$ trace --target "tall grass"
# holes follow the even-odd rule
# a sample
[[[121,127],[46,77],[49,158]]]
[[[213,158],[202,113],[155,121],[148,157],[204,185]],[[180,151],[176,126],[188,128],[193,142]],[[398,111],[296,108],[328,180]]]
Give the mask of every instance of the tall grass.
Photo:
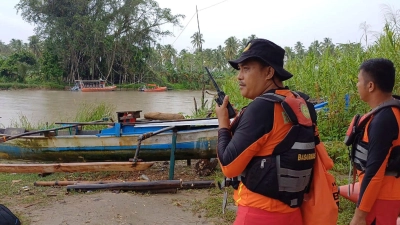
[[[113,115],[115,110],[115,106],[109,104],[104,102],[98,103],[83,103],[79,106],[75,116],[72,122],[86,122],[103,121],[114,120]],[[18,114],[18,118],[11,120],[11,124],[10,127],[20,128],[24,128],[27,130],[35,130],[52,128],[58,126],[52,123],[51,124],[42,122],[32,123],[26,116],[22,114]],[[84,130],[95,129],[100,129],[105,126],[86,125],[88,126],[84,126]],[[66,120],[69,118],[63,118]],[[0,123],[0,128],[2,125]]]
[[[108,104],[104,102],[99,102],[101,103],[84,103],[80,105],[75,116],[74,121],[77,122],[88,122],[114,120],[113,115],[115,110],[115,106]],[[87,125],[83,127],[87,130],[93,129],[97,129],[101,128],[101,127],[93,125]]]
[[[17,119],[12,119],[11,122],[10,127],[19,128],[25,128],[25,130],[34,130],[51,128],[55,126],[54,124],[50,124],[42,122],[33,123],[24,115],[25,114],[19,113]]]

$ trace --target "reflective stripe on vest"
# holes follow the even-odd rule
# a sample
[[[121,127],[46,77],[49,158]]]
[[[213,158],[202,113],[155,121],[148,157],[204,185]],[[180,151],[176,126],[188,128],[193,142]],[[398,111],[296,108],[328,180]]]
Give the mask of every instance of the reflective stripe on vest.
[[[366,161],[367,159],[368,154],[368,150],[360,145],[358,143],[356,149],[355,154],[355,158],[357,158],[361,160]]]
[[[299,142],[295,142],[293,146],[292,145],[292,149],[303,150],[307,150],[314,149],[315,147],[315,142],[309,142],[305,143]]]

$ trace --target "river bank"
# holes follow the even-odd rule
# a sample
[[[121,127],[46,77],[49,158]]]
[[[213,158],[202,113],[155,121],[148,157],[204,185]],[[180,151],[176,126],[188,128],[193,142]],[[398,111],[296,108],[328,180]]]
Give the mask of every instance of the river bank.
[[[0,91],[5,90],[17,90],[21,89],[36,90],[65,90],[70,91],[70,89],[75,85],[73,84],[67,84],[69,83],[61,84],[52,82],[38,83],[18,83],[14,82],[10,83],[1,83],[0,81]],[[140,84],[115,84],[116,87],[117,85],[117,92],[118,90],[125,91],[137,91],[146,84],[142,83]],[[180,84],[167,84],[168,90],[177,90],[188,91],[193,89],[186,88]],[[192,90],[195,91],[197,90]]]

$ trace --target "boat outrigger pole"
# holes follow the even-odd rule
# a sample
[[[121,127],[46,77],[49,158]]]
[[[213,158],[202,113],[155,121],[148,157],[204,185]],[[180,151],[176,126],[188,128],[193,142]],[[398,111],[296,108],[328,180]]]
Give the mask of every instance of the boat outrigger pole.
[[[138,157],[141,145],[141,142],[146,139],[163,132],[171,130],[175,128],[175,126],[171,126],[164,128],[154,132],[150,132],[146,133],[143,134],[138,137],[138,142],[137,146],[133,160],[134,163],[138,162]]]

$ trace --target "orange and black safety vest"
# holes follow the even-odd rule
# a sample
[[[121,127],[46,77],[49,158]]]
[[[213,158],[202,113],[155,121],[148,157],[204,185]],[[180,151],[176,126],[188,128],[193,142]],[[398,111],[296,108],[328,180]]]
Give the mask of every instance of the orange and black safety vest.
[[[316,112],[312,104],[307,102],[297,92],[288,92],[293,94],[293,96],[286,96],[275,93],[266,93],[258,97],[265,100],[280,104],[283,108],[285,120],[293,124],[286,136],[274,149],[271,155],[263,156],[257,156],[252,158],[241,177],[243,184],[251,191],[272,198],[280,200],[292,208],[298,207],[302,204],[304,195],[307,191],[309,187],[312,174],[312,170],[316,156],[315,151],[315,146],[320,142],[315,137]]]
[[[373,116],[377,113],[384,108],[391,107],[396,107],[400,109],[400,101],[397,99],[393,99],[386,102],[375,108],[368,113],[362,116],[358,115],[354,116],[346,133],[345,139],[344,141],[347,146],[350,146],[349,156],[352,163],[355,168],[362,173],[366,172],[365,171],[369,149],[367,142],[363,140],[366,130],[365,131],[366,126]],[[389,157],[389,159],[385,174],[387,176],[393,176],[400,177],[400,151],[392,151]],[[391,148],[400,148],[400,146],[394,146]],[[400,121],[397,122],[400,123]]]

